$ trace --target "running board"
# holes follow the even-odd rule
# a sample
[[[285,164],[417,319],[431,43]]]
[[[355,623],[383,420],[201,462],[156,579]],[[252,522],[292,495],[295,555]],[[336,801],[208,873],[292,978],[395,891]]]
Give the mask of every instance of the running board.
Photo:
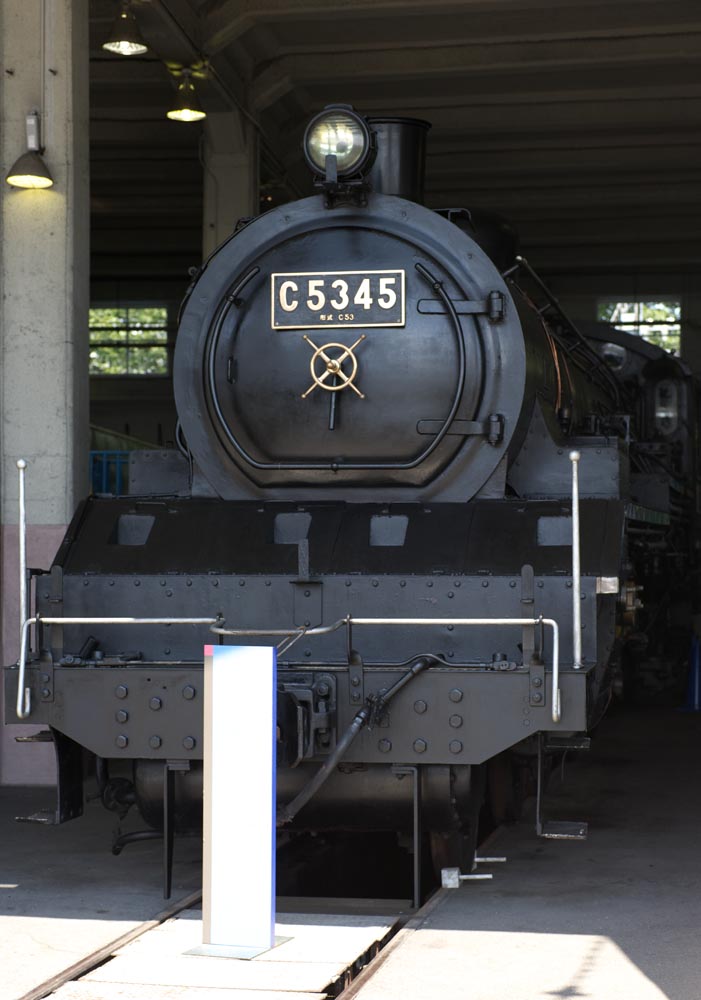
[[[558,821],[547,821],[544,823],[539,824],[540,828],[537,832],[539,836],[546,839],[563,840],[586,840],[588,835],[588,823],[584,822]]]
[[[26,816],[15,816],[15,822],[22,823],[28,823],[44,825],[56,825],[55,809],[45,809]]]

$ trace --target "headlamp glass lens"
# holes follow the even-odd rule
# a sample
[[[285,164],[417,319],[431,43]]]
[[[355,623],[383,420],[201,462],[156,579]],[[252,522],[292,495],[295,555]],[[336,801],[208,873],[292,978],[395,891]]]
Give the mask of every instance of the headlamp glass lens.
[[[340,173],[348,173],[360,162],[366,151],[366,136],[359,122],[353,118],[340,112],[335,112],[320,118],[310,129],[307,139],[307,152],[314,165],[321,171],[325,171],[326,155],[335,155],[337,159],[337,168]]]

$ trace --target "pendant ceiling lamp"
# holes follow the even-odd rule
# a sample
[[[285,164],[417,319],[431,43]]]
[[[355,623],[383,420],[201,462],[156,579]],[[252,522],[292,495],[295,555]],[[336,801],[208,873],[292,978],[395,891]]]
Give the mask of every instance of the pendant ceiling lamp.
[[[26,116],[26,127],[27,149],[15,162],[6,176],[6,182],[13,187],[29,189],[38,189],[52,187],[54,182],[50,172],[43,158],[40,140],[40,125],[38,112],[33,112]]]
[[[192,76],[192,70],[187,68],[182,70],[182,78],[178,85],[173,105],[167,113],[167,117],[172,120],[187,123],[199,121],[205,118],[206,114],[202,107],[196,92]]]
[[[124,56],[141,55],[147,52],[148,48],[142,38],[135,15],[132,11],[130,1],[126,0],[122,5],[116,18],[109,37],[107,41],[103,43],[102,48],[108,51]]]

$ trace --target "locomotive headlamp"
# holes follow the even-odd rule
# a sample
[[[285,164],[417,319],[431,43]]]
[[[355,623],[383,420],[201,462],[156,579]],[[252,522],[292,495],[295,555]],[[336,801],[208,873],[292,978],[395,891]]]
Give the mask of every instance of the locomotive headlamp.
[[[306,129],[303,146],[307,162],[316,173],[325,174],[328,156],[335,156],[338,177],[346,177],[359,173],[368,161],[371,151],[371,140],[369,128],[363,118],[350,109],[343,107],[329,107],[313,118]]]

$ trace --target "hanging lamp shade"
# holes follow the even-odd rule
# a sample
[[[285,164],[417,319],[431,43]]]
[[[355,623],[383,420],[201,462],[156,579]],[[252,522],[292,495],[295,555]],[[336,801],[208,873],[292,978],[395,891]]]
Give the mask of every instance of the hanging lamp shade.
[[[39,116],[38,112],[33,112],[26,116],[26,128],[27,150],[19,156],[6,176],[6,182],[13,187],[29,189],[38,189],[52,187],[54,182],[50,172],[42,156]]]
[[[102,48],[108,51],[125,56],[145,54],[149,50],[141,35],[136,19],[128,2],[123,4],[116,18],[109,37],[107,41],[103,43]]]
[[[21,155],[16,161],[8,173],[6,179],[7,183],[15,187],[29,189],[38,189],[52,187],[54,182],[50,172],[40,153],[30,150]]]
[[[199,121],[205,118],[206,114],[202,108],[189,70],[184,70],[182,79],[178,85],[173,105],[167,113],[167,117],[172,120],[188,123]]]

